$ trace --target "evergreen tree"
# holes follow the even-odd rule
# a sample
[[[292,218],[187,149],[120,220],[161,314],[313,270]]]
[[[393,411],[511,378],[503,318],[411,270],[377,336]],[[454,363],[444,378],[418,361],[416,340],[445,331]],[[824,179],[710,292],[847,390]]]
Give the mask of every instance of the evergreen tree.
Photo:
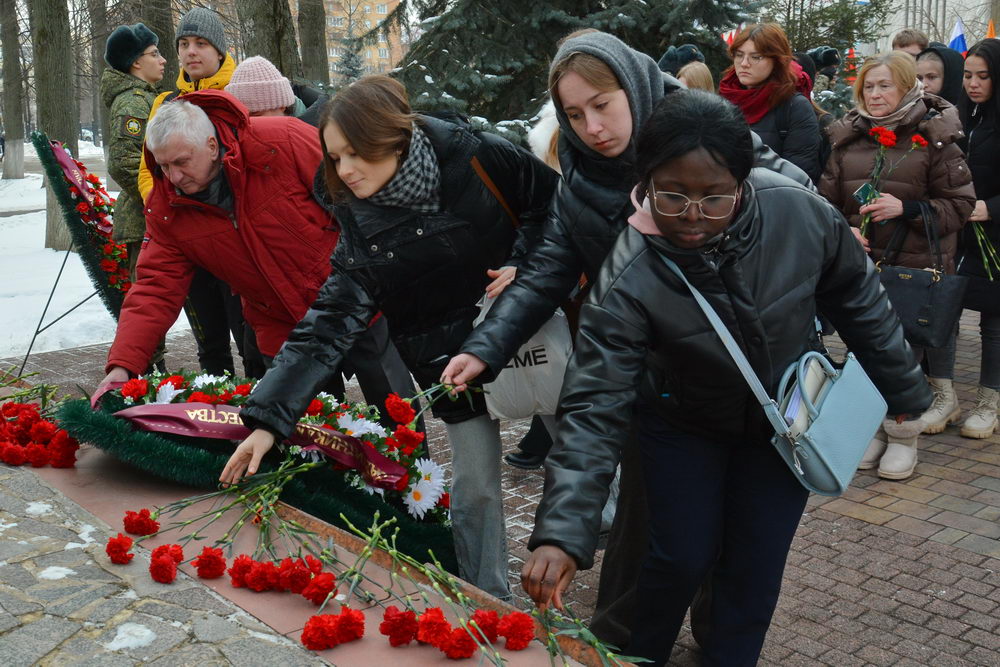
[[[540,3],[529,0],[425,2],[400,2],[400,6],[413,4],[422,19],[419,38],[413,43],[396,74],[408,88],[414,107],[429,109],[450,108],[496,121],[532,117],[545,99],[549,64],[562,37],[575,29],[594,28],[614,34],[631,46],[658,59],[669,44],[692,43],[698,46],[719,69],[724,61],[724,47],[719,34],[745,21],[756,0],[746,4],[715,0],[680,0],[676,2],[559,0]],[[386,30],[394,17],[390,16],[380,25],[358,39],[367,40],[380,30]]]

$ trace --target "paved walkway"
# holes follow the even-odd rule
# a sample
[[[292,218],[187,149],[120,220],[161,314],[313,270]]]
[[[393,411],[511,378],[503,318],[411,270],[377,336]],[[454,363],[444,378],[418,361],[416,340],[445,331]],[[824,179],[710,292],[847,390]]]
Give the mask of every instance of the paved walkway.
[[[950,427],[941,435],[922,437],[920,461],[913,477],[903,482],[880,481],[872,472],[860,473],[845,497],[834,499],[812,497],[792,547],[780,603],[767,640],[761,665],[1000,665],[1000,436],[978,441],[960,438],[957,427]],[[503,481],[511,558],[511,580],[516,582],[543,482],[543,473],[505,468]],[[107,344],[34,355],[26,370],[39,372],[34,380],[55,383],[72,392],[77,384],[89,390],[101,379]],[[964,409],[972,404],[978,372],[978,314],[966,312],[960,334],[956,379]],[[593,612],[601,554],[594,569],[579,574],[568,597],[578,614],[586,618]],[[168,338],[168,367],[195,367],[196,361],[188,333]],[[435,457],[445,463],[449,457],[442,423],[432,419],[428,426],[428,442]],[[671,664],[697,665],[693,639],[685,629]],[[505,449],[512,450],[528,425],[524,423],[504,423]],[[7,611],[17,617],[11,632],[28,632],[30,615]]]

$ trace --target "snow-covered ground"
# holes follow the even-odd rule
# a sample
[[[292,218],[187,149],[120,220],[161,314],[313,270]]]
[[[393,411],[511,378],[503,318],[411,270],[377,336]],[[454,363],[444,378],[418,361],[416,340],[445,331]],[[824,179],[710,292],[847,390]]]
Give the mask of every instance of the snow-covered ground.
[[[44,248],[45,210],[0,218],[0,358],[21,356],[26,352],[65,254]],[[112,341],[115,330],[115,322],[99,298],[95,296],[40,335],[33,348],[33,353]],[[47,324],[95,291],[78,256],[71,253],[46,317]],[[45,206],[44,192],[41,188],[41,175],[27,173],[25,179],[0,180],[0,213]],[[190,328],[183,313],[171,331]]]

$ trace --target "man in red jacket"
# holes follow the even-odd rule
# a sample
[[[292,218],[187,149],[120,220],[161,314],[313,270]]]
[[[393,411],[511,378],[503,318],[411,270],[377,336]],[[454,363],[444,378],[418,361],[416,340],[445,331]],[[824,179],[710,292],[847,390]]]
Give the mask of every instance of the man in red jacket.
[[[313,196],[312,185],[323,154],[314,128],[292,117],[250,117],[244,105],[227,92],[208,90],[193,92],[163,105],[146,128],[146,160],[154,175],[153,188],[145,203],[147,234],[137,268],[137,280],[127,294],[108,359],[105,382],[125,380],[146,370],[156,345],[179,315],[196,267],[202,267],[226,283],[241,297],[244,315],[265,358],[272,358],[311,304],[330,271],[329,259],[339,236],[336,224]],[[412,382],[388,369],[393,386],[379,367],[373,382],[360,377],[368,401],[381,403],[388,391],[412,392]],[[377,365],[392,366],[384,347],[370,346],[364,351]]]

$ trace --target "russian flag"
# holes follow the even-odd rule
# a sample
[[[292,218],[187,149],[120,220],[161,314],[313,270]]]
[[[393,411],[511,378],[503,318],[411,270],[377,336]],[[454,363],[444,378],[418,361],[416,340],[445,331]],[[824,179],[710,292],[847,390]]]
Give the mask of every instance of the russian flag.
[[[965,36],[964,25],[961,18],[958,18],[949,41],[948,47],[961,53],[964,57],[968,50],[968,48]]]

